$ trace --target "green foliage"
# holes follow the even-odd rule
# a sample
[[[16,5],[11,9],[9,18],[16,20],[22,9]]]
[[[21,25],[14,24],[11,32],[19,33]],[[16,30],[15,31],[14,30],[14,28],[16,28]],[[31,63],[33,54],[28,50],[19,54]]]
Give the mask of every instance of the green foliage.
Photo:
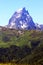
[[[0,32],[0,59],[1,61],[0,62],[9,62],[22,63],[26,64],[25,63],[27,64],[31,64],[32,65],[33,62],[33,65],[35,64],[38,65],[36,64],[41,64],[43,61],[43,49],[42,51],[43,47],[43,31],[41,31],[35,30],[37,31],[33,30],[28,30],[24,31],[26,30],[21,30],[22,33],[19,33],[19,30],[13,30],[7,29],[9,30],[1,31]]]
[[[15,45],[23,47],[21,46],[25,45],[29,45],[27,46],[32,47],[32,42],[36,43],[34,42],[38,43],[36,42],[39,41],[39,43],[43,42],[43,30],[42,32],[38,31],[30,30],[32,31],[27,30],[29,31],[21,31],[24,32],[24,33],[20,35],[19,33],[18,35],[18,30],[16,31],[17,30],[13,30],[9,31],[11,30],[7,30],[5,31],[1,31],[0,36],[0,46],[3,47],[7,47],[11,45]]]

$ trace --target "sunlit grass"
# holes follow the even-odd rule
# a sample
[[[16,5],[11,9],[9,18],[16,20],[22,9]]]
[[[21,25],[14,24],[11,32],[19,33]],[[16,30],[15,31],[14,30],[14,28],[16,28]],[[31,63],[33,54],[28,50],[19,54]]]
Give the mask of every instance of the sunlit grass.
[[[23,63],[25,64],[21,64],[11,63],[0,63],[0,65],[42,65],[40,64],[35,64],[37,63],[31,64],[27,64]]]
[[[29,64],[22,64],[10,63],[0,63],[0,65],[31,65]]]

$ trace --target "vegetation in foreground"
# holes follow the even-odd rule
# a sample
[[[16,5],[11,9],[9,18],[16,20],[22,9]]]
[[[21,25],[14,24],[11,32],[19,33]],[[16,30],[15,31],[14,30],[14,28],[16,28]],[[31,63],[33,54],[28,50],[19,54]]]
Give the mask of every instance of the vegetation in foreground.
[[[18,30],[20,31],[16,30],[11,30],[13,29],[9,30],[11,29],[7,29],[5,30],[1,30],[0,33],[0,65],[19,65],[20,64],[21,65],[25,65],[23,64],[28,65],[43,65],[43,31],[41,31],[35,30],[37,31],[33,30],[27,30],[29,31],[20,30],[22,31]],[[7,63],[8,64],[6,64],[6,63]]]

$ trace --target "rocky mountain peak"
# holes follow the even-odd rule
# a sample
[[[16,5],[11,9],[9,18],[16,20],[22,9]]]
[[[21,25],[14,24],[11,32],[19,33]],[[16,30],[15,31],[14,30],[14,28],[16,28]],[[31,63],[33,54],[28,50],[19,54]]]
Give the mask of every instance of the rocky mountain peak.
[[[26,8],[22,8],[18,10],[17,10],[9,20],[8,26],[9,28],[18,29],[27,29],[25,30],[32,29],[36,29],[35,24],[32,19],[32,18],[29,13],[28,10],[24,9]]]

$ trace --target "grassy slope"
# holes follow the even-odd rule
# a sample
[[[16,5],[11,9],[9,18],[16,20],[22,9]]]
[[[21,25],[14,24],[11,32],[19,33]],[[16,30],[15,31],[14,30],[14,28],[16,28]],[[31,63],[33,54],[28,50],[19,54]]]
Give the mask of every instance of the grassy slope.
[[[19,63],[24,63],[25,64],[26,63],[28,65],[30,63],[32,65],[31,63],[33,63],[34,65],[36,64],[36,65],[41,64],[43,62],[43,51],[41,50],[43,48],[43,31],[41,32],[41,31],[34,31],[34,30],[31,30],[31,31],[22,31],[23,32],[23,34],[18,34],[18,30],[10,30],[9,29],[4,31],[0,31],[0,47],[2,48],[3,47],[3,48],[10,47],[10,45],[15,45],[18,46],[22,48],[24,45],[28,45],[32,49],[34,47],[32,46],[31,41],[33,41],[34,42],[35,41],[35,42],[39,40],[40,42],[35,49],[31,51],[31,54],[26,56],[25,58],[23,58],[19,61]],[[4,38],[7,37],[8,39],[6,42]],[[9,65],[11,65],[10,63]],[[38,56],[40,56],[38,57]],[[4,39],[4,40],[3,39]],[[40,50],[40,51],[39,50]],[[38,51],[39,51],[39,52]],[[32,60],[33,60],[33,61]],[[32,61],[32,62],[31,62]],[[16,65],[16,64],[15,64]],[[17,65],[18,65],[18,64]],[[22,65],[23,65],[23,64]]]
[[[25,31],[24,34],[20,35],[20,33],[19,35],[17,30],[4,30],[6,31],[1,31],[0,36],[0,47],[7,47],[11,45],[13,45],[22,46],[26,44],[29,45],[31,44],[31,40],[37,40],[41,39],[42,40],[43,38],[43,32],[38,31],[40,32],[36,31],[31,30],[33,31]],[[3,38],[6,37],[10,39],[8,41],[4,41]],[[43,42],[43,41],[42,41],[42,42]]]
[[[35,49],[35,51],[34,49],[30,55],[28,55],[19,61],[19,63],[20,63],[23,64],[21,63],[33,64],[31,65],[36,64],[37,65],[38,64],[42,64],[43,62],[43,47],[39,47]]]

